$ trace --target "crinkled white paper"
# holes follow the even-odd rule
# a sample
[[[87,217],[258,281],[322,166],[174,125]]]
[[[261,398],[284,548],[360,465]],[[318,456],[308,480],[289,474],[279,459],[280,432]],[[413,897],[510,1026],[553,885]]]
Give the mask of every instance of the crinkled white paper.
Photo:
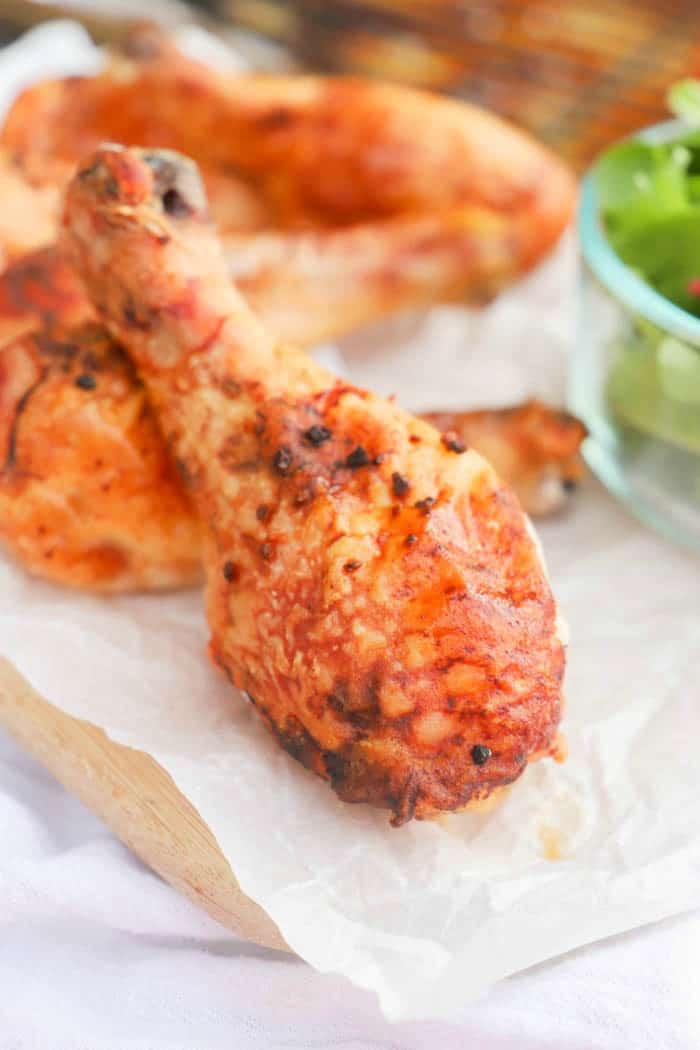
[[[291,947],[321,971],[337,971],[376,993],[390,1018],[433,1015],[482,992],[490,982],[573,947],[700,905],[700,809],[697,746],[700,736],[700,565],[640,527],[592,482],[579,494],[573,513],[540,529],[556,592],[571,627],[566,726],[571,757],[563,767],[546,760],[528,770],[500,809],[488,816],[463,815],[391,830],[385,813],[340,803],[328,787],[278,750],[249,706],[210,668],[203,653],[207,639],[200,593],[104,599],[78,595],[30,579],[8,561],[0,561],[0,648],[45,697],[69,713],[104,727],[113,739],[151,753],[206,819],[245,892],[267,909]],[[572,244],[568,242],[540,272],[479,315],[456,308],[437,308],[424,318],[403,319],[320,352],[334,367],[416,409],[506,403],[533,393],[561,398],[572,311]],[[26,76],[92,66],[94,51],[74,25],[45,26],[0,58],[0,107]]]

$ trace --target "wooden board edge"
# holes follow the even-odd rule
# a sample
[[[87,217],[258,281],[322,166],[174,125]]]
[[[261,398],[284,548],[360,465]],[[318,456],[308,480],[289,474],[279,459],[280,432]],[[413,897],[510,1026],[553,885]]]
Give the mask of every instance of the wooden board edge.
[[[233,933],[264,947],[290,951],[276,925],[262,907],[243,893],[227,860],[223,856],[210,829],[164,769],[147,754],[111,741],[104,731],[87,722],[69,716],[41,697],[8,660],[0,656],[0,725],[61,784],[94,812],[144,863]]]

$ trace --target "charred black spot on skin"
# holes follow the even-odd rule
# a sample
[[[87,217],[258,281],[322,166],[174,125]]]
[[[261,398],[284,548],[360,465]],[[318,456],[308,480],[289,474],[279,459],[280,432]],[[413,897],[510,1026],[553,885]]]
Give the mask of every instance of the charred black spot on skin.
[[[269,506],[265,504],[262,504],[257,507],[256,512],[256,517],[258,521],[262,522],[266,521],[270,514],[270,510]]]
[[[448,450],[460,454],[466,452],[466,446],[459,438],[455,431],[448,431],[441,436],[442,445]]]
[[[392,475],[392,488],[394,495],[400,498],[406,495],[409,491],[411,487],[410,483],[407,478],[398,472],[394,472]]]
[[[491,749],[485,745],[475,745],[471,751],[471,756],[475,765],[482,766],[486,764],[492,755]]]
[[[240,571],[233,561],[227,560],[223,566],[222,571],[224,578],[227,582],[235,582],[239,579]]]
[[[415,502],[414,507],[427,516],[435,503],[435,497],[426,497],[423,499]]]
[[[196,168],[184,158],[162,151],[144,151],[141,155],[144,161],[150,168],[153,174],[153,191],[155,196],[159,198],[164,214],[176,219],[193,217],[199,212],[206,212],[206,201]]]
[[[74,382],[75,386],[84,391],[91,391],[95,389],[97,385],[97,382],[94,376],[86,372],[80,374],[76,377]]]
[[[182,218],[187,217],[193,214],[193,209],[177,189],[173,187],[164,192],[161,198],[163,209],[166,214],[175,218]]]
[[[319,447],[326,442],[332,437],[331,431],[326,427],[319,424],[315,424],[303,432],[303,438],[310,444],[315,447]]]
[[[409,533],[405,539],[405,543],[407,546],[411,546],[417,542],[417,536],[413,533]]]
[[[345,573],[351,574],[355,572],[360,568],[362,564],[359,560],[355,559],[351,559],[344,564],[343,568]]]
[[[358,445],[347,457],[345,463],[346,466],[351,469],[358,469],[367,465],[371,462],[370,457],[366,450],[363,446]]]
[[[16,462],[18,429],[20,419],[27,407],[32,396],[45,380],[48,373],[48,369],[43,369],[39,377],[25,392],[17,402],[9,433],[5,462],[0,473],[11,472]]]
[[[571,494],[578,489],[578,483],[575,479],[571,478],[564,478],[561,483],[563,489],[566,493]]]
[[[291,471],[293,460],[293,454],[290,446],[282,446],[274,455],[272,463],[274,471],[282,476],[286,476]]]

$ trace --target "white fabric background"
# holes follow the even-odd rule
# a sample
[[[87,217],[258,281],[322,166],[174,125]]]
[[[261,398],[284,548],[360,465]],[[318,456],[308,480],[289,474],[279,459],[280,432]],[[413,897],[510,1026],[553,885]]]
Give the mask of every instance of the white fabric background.
[[[502,982],[481,1002],[464,1008],[448,1021],[390,1024],[382,1018],[374,998],[340,978],[321,975],[296,959],[238,941],[144,868],[103,826],[0,733],[0,1050],[363,1050],[696,1050],[700,1045],[700,1006],[697,993],[700,968],[700,913],[668,921],[606,941]]]

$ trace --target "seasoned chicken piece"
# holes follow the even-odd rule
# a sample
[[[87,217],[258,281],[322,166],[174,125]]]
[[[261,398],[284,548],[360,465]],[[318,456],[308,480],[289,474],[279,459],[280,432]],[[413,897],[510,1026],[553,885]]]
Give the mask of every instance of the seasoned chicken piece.
[[[78,277],[65,252],[55,244],[18,257],[0,276],[0,349],[15,337],[34,332],[47,331],[60,327],[65,333],[89,320],[96,321],[93,308]]]
[[[335,378],[300,352],[275,343],[233,288],[205,213],[205,201],[194,164],[175,154],[106,146],[81,167],[67,194],[66,224],[77,263],[104,322],[134,360],[205,527],[204,556],[212,657],[249,696],[286,751],[330,782],[341,799],[390,808],[394,825],[472,804],[517,778],[529,760],[556,750],[564,659],[554,602],[538,550],[516,500],[476,452],[450,450],[435,429],[384,400]]]
[[[140,30],[100,76],[45,81],[26,90],[12,108],[0,138],[13,167],[42,195],[64,185],[82,156],[104,140],[144,146],[169,146],[190,154],[201,165],[214,216],[224,240],[232,277],[257,311],[265,314],[280,337],[306,343],[331,338],[392,311],[440,300],[485,301],[534,264],[552,247],[571,215],[576,187],[567,169],[543,147],[494,116],[468,104],[374,81],[339,78],[218,74],[180,55],[163,33]],[[27,249],[45,243],[46,223],[24,223]],[[3,201],[5,213],[14,211],[11,194]],[[17,246],[14,234],[6,250]]]
[[[580,421],[566,412],[555,411],[535,399],[511,408],[451,413],[445,412],[427,413],[423,417],[443,432],[443,440],[454,445],[474,448],[489,461],[501,478],[514,490],[526,512],[534,516],[543,516],[563,510],[584,475],[585,469],[580,453],[580,447],[586,435],[585,427]]]
[[[102,326],[89,323],[65,336],[59,330],[26,336],[0,349],[0,538],[30,571],[59,583],[105,591],[172,588],[194,583],[201,578],[201,531],[132,365]]]
[[[109,591],[185,586],[198,580],[198,529],[190,502],[175,495],[176,473],[163,467],[169,456],[138,377],[100,324],[66,255],[51,247],[19,259],[0,278],[0,537],[28,570],[62,584]],[[436,415],[432,421],[448,434],[445,440],[462,441],[490,459],[504,482],[514,488],[527,512],[544,513],[558,508],[581,468],[576,450],[584,428],[569,417],[534,402],[514,410]],[[138,454],[133,455],[133,414],[139,413]],[[72,424],[73,412],[80,419],[78,432]],[[137,506],[133,501],[134,490],[143,494]],[[109,549],[109,558],[94,554]],[[7,458],[12,434],[12,456]]]

